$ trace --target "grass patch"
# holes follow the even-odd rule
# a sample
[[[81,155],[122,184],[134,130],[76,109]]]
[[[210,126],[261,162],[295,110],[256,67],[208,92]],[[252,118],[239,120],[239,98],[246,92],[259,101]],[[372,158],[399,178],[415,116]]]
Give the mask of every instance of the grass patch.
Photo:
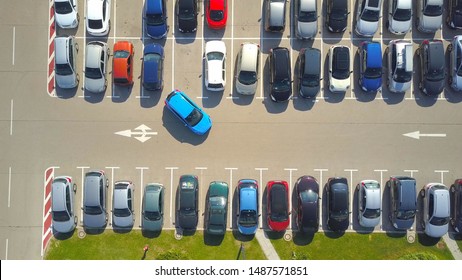
[[[323,233],[318,233],[313,236],[307,237],[301,237],[296,235],[292,241],[288,242],[281,239],[273,239],[271,241],[281,259],[301,259],[324,260],[397,260],[401,258],[405,258],[410,259],[424,256],[431,259],[431,258],[443,260],[454,259],[443,240],[431,243],[424,237],[416,236],[416,241],[411,244],[407,243],[406,236],[400,236],[392,237],[386,234],[379,233],[367,234],[347,233],[342,236],[327,236]]]
[[[143,259],[143,249],[145,245],[149,245],[149,249],[144,257],[146,260],[159,259],[223,260],[233,260],[237,259],[241,244],[231,232],[227,232],[222,240],[212,237],[204,237],[203,231],[198,231],[193,235],[189,236],[185,236],[180,240],[174,239],[174,231],[168,230],[163,230],[159,236],[152,238],[144,237],[140,231],[132,231],[128,233],[116,233],[107,229],[104,233],[96,235],[87,234],[85,238],[81,239],[78,237],[76,231],[70,238],[63,240],[58,240],[54,238],[50,241],[45,257],[48,260],[138,260]],[[255,237],[252,240],[244,242],[245,254],[246,259],[265,259],[265,255],[261,249]]]

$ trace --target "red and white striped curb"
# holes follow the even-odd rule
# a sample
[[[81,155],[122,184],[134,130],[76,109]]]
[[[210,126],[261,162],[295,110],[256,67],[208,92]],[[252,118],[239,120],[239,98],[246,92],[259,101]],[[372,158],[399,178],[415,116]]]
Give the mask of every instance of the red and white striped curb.
[[[52,231],[52,226],[51,203],[51,188],[54,176],[54,171],[55,167],[50,167],[44,171],[44,196],[43,219],[42,243],[41,254],[42,258],[49,241],[53,234]]]
[[[55,22],[54,17],[54,13],[53,0],[49,0],[49,15],[48,24],[49,28],[48,37],[48,56],[47,79],[47,91],[50,97],[56,97],[55,84],[54,61],[55,58],[54,39],[56,36]]]

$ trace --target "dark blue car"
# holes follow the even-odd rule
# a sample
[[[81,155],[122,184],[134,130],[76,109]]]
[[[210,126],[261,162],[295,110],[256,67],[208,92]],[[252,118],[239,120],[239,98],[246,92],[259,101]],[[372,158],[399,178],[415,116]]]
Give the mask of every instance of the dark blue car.
[[[360,60],[359,64],[360,68],[360,74],[359,83],[364,91],[369,92],[373,92],[380,91],[382,86],[382,58],[381,45],[379,42],[369,41],[363,41],[358,49]]]
[[[142,82],[143,86],[146,90],[163,90],[163,68],[164,54],[164,50],[162,46],[158,44],[149,44],[145,46],[143,56]]]
[[[167,24],[167,17],[166,0],[146,0],[145,4],[144,19],[146,26],[146,32],[148,36],[154,39],[159,39],[164,38],[167,34],[169,28]]]
[[[212,123],[210,117],[184,93],[178,90],[174,90],[166,97],[165,103],[166,107],[184,123],[190,130],[196,134],[201,135],[205,134],[211,129]]]

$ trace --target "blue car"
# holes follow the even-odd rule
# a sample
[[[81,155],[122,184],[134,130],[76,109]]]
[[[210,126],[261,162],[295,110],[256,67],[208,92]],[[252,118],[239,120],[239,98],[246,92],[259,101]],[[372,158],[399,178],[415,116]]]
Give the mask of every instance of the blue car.
[[[360,74],[359,83],[364,91],[369,92],[373,92],[380,91],[382,86],[382,58],[381,45],[379,42],[369,41],[363,41],[358,49],[360,60]]]
[[[173,90],[167,97],[165,101],[166,107],[184,123],[190,130],[196,134],[201,135],[205,134],[211,129],[212,123],[210,117],[183,92],[177,90]]]
[[[148,36],[154,39],[159,39],[164,38],[167,34],[169,28],[167,24],[167,19],[166,0],[147,0],[145,3],[144,19],[146,26],[146,32]]]
[[[255,234],[258,228],[259,221],[258,198],[258,184],[256,180],[250,179],[243,179],[238,182],[238,209],[237,226],[240,233],[244,235],[251,235]]]
[[[145,46],[143,54],[142,83],[143,87],[147,90],[163,90],[163,68],[164,54],[164,50],[162,46],[158,44],[149,44]]]

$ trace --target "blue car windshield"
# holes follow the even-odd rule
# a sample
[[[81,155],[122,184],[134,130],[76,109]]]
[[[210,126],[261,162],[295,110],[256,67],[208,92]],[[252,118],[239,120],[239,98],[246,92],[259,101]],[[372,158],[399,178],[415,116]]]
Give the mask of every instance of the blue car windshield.
[[[198,124],[201,120],[203,116],[203,113],[197,109],[195,107],[192,112],[185,118],[185,121],[192,127],[193,127]]]
[[[255,211],[253,210],[243,210],[240,212],[239,219],[239,224],[245,227],[249,227],[256,226],[257,224],[257,216]]]

